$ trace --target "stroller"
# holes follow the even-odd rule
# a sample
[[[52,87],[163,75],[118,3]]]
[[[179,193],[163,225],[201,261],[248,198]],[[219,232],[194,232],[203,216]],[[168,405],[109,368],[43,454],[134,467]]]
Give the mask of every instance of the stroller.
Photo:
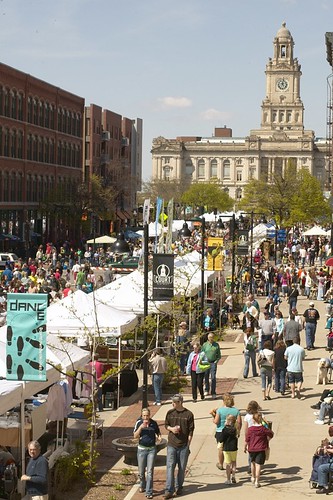
[[[323,464],[330,463],[332,464],[332,472],[333,470],[333,463],[331,460],[331,456],[327,454],[317,454],[317,453],[313,455],[312,462],[312,470],[309,482],[310,488],[313,489],[318,488],[318,470],[319,466]],[[329,490],[333,489],[332,488],[332,479],[331,477],[332,473],[330,473],[329,476]]]

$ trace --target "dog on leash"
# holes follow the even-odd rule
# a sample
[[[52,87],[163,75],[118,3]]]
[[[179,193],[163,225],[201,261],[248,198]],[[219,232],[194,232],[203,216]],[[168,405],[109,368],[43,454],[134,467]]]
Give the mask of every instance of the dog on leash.
[[[324,358],[321,358],[318,363],[317,368],[317,378],[316,383],[317,385],[322,384],[326,385],[327,383],[328,385],[328,371],[330,367],[330,363],[328,359]]]

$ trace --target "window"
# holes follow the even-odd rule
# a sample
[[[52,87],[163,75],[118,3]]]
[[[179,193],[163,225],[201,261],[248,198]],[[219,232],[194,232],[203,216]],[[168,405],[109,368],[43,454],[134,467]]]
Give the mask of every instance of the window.
[[[169,165],[167,165],[163,167],[163,174],[164,180],[169,181],[170,179],[170,172],[171,170]]]
[[[15,158],[17,155],[16,151],[17,149],[17,135],[16,130],[14,130],[12,131],[11,144],[11,152],[10,156],[13,158]]]
[[[3,146],[3,130],[1,126],[0,127],[0,156],[3,156],[2,152]]]
[[[237,170],[236,173],[236,180],[238,181],[242,181],[242,170]]]
[[[21,172],[19,172],[17,176],[17,201],[22,201],[22,193],[23,177]]]
[[[15,173],[12,172],[10,178],[10,201],[16,201],[16,177]]]
[[[253,167],[252,166],[249,170],[249,178],[251,179],[255,178],[256,169]]]
[[[29,96],[28,99],[28,114],[27,121],[30,123],[32,123],[33,108],[33,104],[31,96]]]
[[[281,57],[284,58],[286,57],[286,47],[285,45],[281,45]]]
[[[4,115],[9,117],[10,115],[9,100],[9,89],[7,88],[5,88],[4,93]]]
[[[50,127],[50,107],[48,102],[46,102],[45,105],[45,127],[48,128]]]
[[[253,164],[255,162],[255,158],[254,157],[250,157],[250,159],[249,159],[251,164]]]
[[[229,160],[225,160],[223,163],[223,178],[226,179],[230,179],[230,162]]]
[[[3,155],[8,157],[9,155],[9,149],[10,135],[9,130],[10,129],[6,128],[4,130],[4,146]]]
[[[240,158],[236,159],[236,165],[242,165],[242,159],[238,159]]]
[[[15,90],[13,92],[12,90],[11,103],[11,116],[13,119],[17,119],[17,94]]]
[[[36,125],[38,125],[38,101],[35,99],[33,99],[33,123]]]
[[[18,95],[18,114],[17,118],[22,121],[23,119],[23,95],[24,94],[20,93]]]
[[[3,175],[3,201],[9,201],[9,176],[8,172],[4,172]]]
[[[211,168],[210,175],[212,177],[217,177],[217,161],[218,160],[215,159],[211,160],[210,170]]]
[[[205,178],[205,161],[204,159],[200,159],[198,162],[198,178]]]
[[[4,114],[3,113],[3,109],[4,95],[4,90],[2,86],[0,84],[0,115]]]
[[[241,200],[242,196],[242,190],[241,188],[237,188],[235,194],[236,200],[239,200],[237,201]]]
[[[17,141],[17,157],[22,159],[23,157],[23,133],[20,129],[18,132]]]

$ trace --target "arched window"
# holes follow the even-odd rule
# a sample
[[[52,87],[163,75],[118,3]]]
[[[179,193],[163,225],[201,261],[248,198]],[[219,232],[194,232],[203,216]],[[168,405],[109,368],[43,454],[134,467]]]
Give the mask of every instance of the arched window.
[[[32,134],[30,134],[28,135],[27,144],[27,158],[28,160],[32,160],[33,142]]]
[[[18,132],[17,139],[17,157],[22,159],[23,157],[23,133],[20,129]]]
[[[32,185],[31,174],[27,174],[26,179],[26,201],[32,201]]]
[[[13,119],[17,119],[17,94],[16,90],[13,90],[11,94],[11,116]]]
[[[55,160],[55,146],[54,139],[51,139],[50,142],[50,152],[49,163],[54,164]]]
[[[52,103],[50,106],[50,128],[53,129],[55,128],[55,107]]]
[[[200,159],[198,162],[198,178],[205,178],[205,161],[204,159]]]
[[[3,111],[4,97],[4,90],[1,84],[0,86],[0,115],[3,115]]]
[[[210,177],[217,177],[217,161],[216,159],[212,159],[210,165]]]
[[[37,161],[38,157],[38,139],[37,135],[34,135],[32,139],[33,141],[33,160]]]
[[[223,178],[226,179],[230,179],[230,161],[228,160],[224,160],[223,165]]]
[[[17,156],[17,133],[15,129],[12,131],[11,138],[11,154],[9,155],[13,158],[16,158]]]
[[[8,117],[10,116],[10,92],[9,88],[5,88],[4,91],[4,115]]]
[[[38,125],[38,101],[35,97],[33,100],[33,123],[36,125]]]
[[[33,109],[33,100],[31,96],[29,96],[28,99],[28,114],[27,121],[30,123],[32,123]]]
[[[170,179],[170,174],[171,170],[170,165],[165,165],[163,168],[163,180],[169,181]]]
[[[12,172],[10,176],[10,201],[17,201],[16,196],[16,176],[14,172]]]
[[[23,94],[24,93],[20,92],[18,94],[18,114],[17,118],[22,121],[23,119]]]
[[[22,172],[19,172],[17,175],[17,201],[19,202],[23,201],[22,195],[23,191],[23,177]]]
[[[1,125],[0,126],[0,156],[3,156],[3,129]]]
[[[9,152],[10,134],[9,130],[6,126],[4,129],[4,145],[3,152],[4,156],[8,157],[9,156]]]
[[[6,170],[3,174],[3,201],[9,201],[9,174]]]
[[[44,103],[43,101],[39,101],[39,125],[43,127],[44,127],[45,113],[45,108]]]
[[[50,127],[50,106],[48,102],[45,102],[45,127],[48,128]]]
[[[192,176],[194,169],[193,165],[192,160],[191,161],[190,159],[186,161],[185,168],[185,175],[188,176]]]

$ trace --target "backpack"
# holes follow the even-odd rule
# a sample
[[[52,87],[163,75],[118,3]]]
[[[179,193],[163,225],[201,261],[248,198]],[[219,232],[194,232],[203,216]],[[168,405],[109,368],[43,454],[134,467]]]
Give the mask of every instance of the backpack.
[[[254,336],[250,336],[246,345],[246,350],[251,351],[255,351],[257,347],[257,338]]]

